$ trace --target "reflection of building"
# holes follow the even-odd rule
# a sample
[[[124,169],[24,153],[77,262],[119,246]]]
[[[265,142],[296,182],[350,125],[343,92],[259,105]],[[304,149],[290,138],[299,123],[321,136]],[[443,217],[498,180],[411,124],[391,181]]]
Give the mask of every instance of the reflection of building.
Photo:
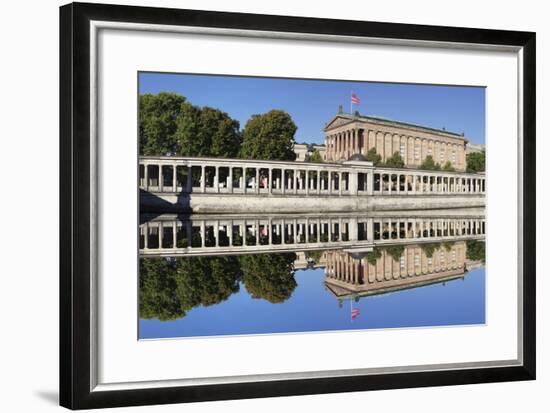
[[[444,165],[447,161],[458,171],[465,171],[466,164],[465,157],[466,140],[463,135],[447,131],[443,129],[436,129],[418,125],[372,117],[339,113],[325,126],[326,161],[333,161],[347,160],[354,154],[366,155],[370,148],[374,148],[384,161],[397,152],[401,155],[406,167],[419,167],[427,156],[431,155],[435,162]]]
[[[325,145],[320,145],[316,144],[310,145],[303,143],[295,143],[293,149],[296,155],[296,161],[305,161],[307,157],[312,155],[314,151],[318,151],[323,159],[325,159]]]
[[[325,282],[330,291],[338,297],[352,295],[373,295],[462,277],[466,271],[466,241],[459,241],[448,244],[413,244],[395,248],[380,248],[376,252],[360,255],[347,253],[340,251],[327,251],[324,258],[326,262],[325,277]]]

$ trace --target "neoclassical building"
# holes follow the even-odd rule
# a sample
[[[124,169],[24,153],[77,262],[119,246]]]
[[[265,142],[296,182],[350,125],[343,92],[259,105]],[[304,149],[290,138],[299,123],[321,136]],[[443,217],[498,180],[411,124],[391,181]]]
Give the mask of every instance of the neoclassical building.
[[[466,171],[466,145],[468,141],[463,135],[440,129],[436,129],[413,124],[356,114],[338,113],[324,128],[326,149],[325,160],[331,162],[348,160],[354,154],[366,155],[373,146],[384,161],[396,152],[400,154],[404,161],[406,167],[414,168],[419,167],[427,156],[431,155],[435,162],[443,166],[448,160],[456,171]]]

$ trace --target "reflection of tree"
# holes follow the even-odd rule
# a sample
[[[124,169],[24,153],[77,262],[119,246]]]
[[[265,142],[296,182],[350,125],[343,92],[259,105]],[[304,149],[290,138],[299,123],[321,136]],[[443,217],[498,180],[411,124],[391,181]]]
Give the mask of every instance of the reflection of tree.
[[[162,320],[171,320],[185,316],[186,311],[200,305],[206,306],[216,304],[226,299],[232,294],[239,290],[239,282],[241,274],[238,259],[234,257],[188,257],[190,258],[166,259],[140,259],[140,317],[145,319],[156,318]]]
[[[392,257],[394,261],[399,261],[404,251],[404,246],[400,245],[396,245],[394,246],[389,246],[385,248],[387,253],[388,254]]]
[[[297,285],[294,276],[293,263],[297,256],[293,253],[285,253],[283,254],[265,254],[242,256],[240,260],[243,276],[243,281],[248,292],[255,298],[262,298],[272,303],[281,303],[289,298]]]
[[[293,264],[296,258],[294,252],[284,254],[265,254],[241,256],[215,257],[211,256],[157,259],[153,258],[141,258],[140,263],[140,290],[139,294],[140,318],[145,319],[174,320],[185,316],[187,311],[198,306],[207,306],[220,303],[238,291],[241,279],[253,298],[262,298],[272,303],[280,303],[289,298],[297,285],[294,276]]]
[[[323,251],[321,250],[316,250],[314,251],[309,251],[306,253],[307,257],[314,261],[317,264],[319,264],[322,256],[323,255]]]
[[[191,308],[200,305],[206,306],[216,304],[227,299],[232,294],[239,290],[239,281],[241,273],[237,257],[228,256],[230,257],[196,257],[182,258],[178,259],[177,272],[176,276],[178,281],[176,294]]]
[[[373,250],[367,253],[366,256],[367,262],[372,265],[376,265],[378,259],[382,257],[382,254],[380,249],[378,248],[373,248]]]
[[[435,251],[435,250],[440,248],[441,247],[441,243],[427,243],[421,245],[421,248],[425,254],[427,258],[432,258],[433,254]]]
[[[139,299],[140,317],[146,319],[157,318],[160,320],[168,320],[177,318],[185,314],[184,305],[175,293],[177,286],[176,278],[174,277],[175,271],[175,262],[162,259],[140,259],[140,294]]]
[[[467,242],[467,251],[466,255],[469,260],[476,261],[480,261],[485,262],[485,241],[478,241],[472,240]]]

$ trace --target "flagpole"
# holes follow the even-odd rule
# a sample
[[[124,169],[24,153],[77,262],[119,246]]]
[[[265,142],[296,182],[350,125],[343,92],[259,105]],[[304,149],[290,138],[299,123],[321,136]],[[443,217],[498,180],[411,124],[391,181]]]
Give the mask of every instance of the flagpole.
[[[351,91],[350,96],[350,116],[352,113],[352,109],[353,101],[352,97],[353,95],[353,91]]]

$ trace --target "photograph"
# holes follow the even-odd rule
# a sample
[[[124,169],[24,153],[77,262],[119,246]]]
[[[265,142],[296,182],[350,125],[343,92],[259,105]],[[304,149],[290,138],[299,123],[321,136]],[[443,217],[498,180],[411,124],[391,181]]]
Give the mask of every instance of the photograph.
[[[190,73],[141,72],[137,74],[138,89],[139,159],[135,160],[139,173],[139,221],[136,229],[139,235],[139,340],[269,334],[293,334],[397,328],[433,328],[486,324],[485,224],[486,92],[485,87],[344,80],[264,77]]]

